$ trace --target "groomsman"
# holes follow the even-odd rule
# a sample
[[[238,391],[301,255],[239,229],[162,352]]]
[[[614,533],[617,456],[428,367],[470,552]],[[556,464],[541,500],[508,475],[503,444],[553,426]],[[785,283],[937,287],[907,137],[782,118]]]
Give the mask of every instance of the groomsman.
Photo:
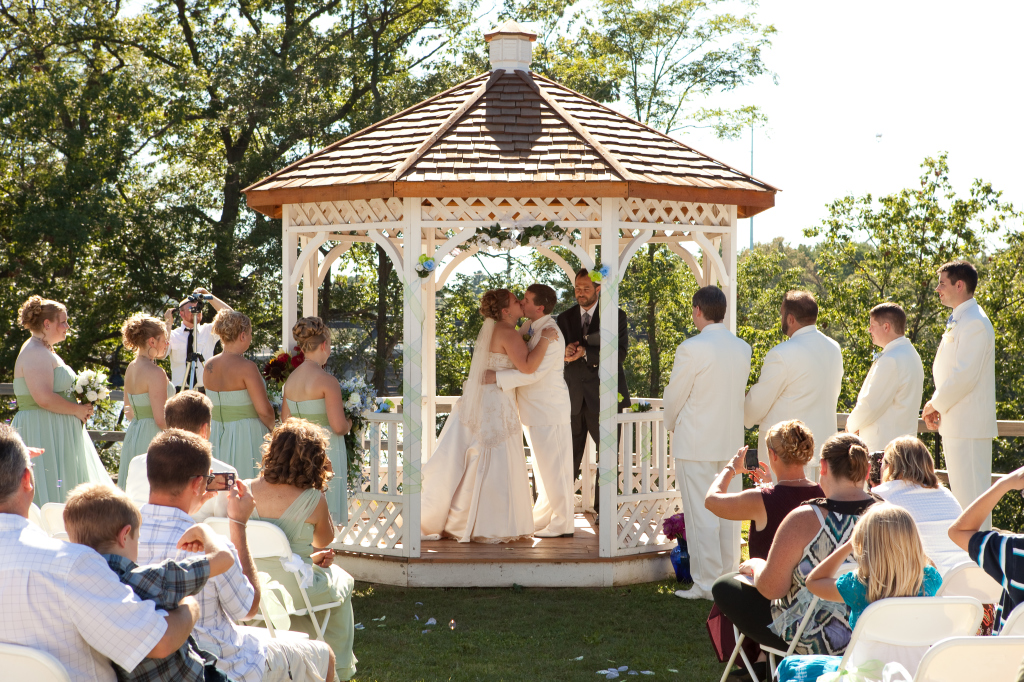
[[[686,515],[693,588],[675,592],[679,597],[711,599],[711,585],[719,576],[738,569],[741,523],[722,519],[705,509],[704,497],[720,471],[725,468],[744,441],[744,407],[742,398],[750,372],[751,347],[734,335],[723,323],[727,308],[727,298],[718,286],[705,286],[692,296],[692,319],[699,334],[686,340],[677,348],[671,378],[664,392],[664,423],[673,433],[671,444],[672,454],[676,459],[676,478]],[[741,478],[734,476],[730,490],[739,493]]]
[[[965,509],[991,485],[992,438],[998,436],[995,410],[994,331],[987,315],[973,297],[979,277],[973,265],[962,260],[943,264],[939,270],[939,283],[935,290],[944,306],[952,308],[933,363],[933,377],[936,388],[931,398],[924,406],[923,417],[929,429],[940,431],[951,491]],[[982,530],[991,526],[990,517]]]
[[[871,310],[868,330],[873,343],[883,351],[877,352],[858,396],[857,403],[847,422],[847,430],[860,436],[866,443],[870,451],[883,450],[890,441],[900,436],[917,434],[919,408],[922,398],[924,374],[922,362],[912,343],[905,337],[906,315],[903,309],[896,303],[881,303]]]
[[[575,296],[577,304],[559,315],[556,321],[566,341],[564,378],[569,390],[571,402],[571,421],[573,445],[574,480],[580,476],[583,457],[588,433],[596,446],[599,442],[600,392],[599,388],[600,334],[600,319],[598,303],[601,285],[591,280],[588,269],[584,268],[577,273],[575,281]],[[618,393],[623,397],[618,406],[620,411],[631,404],[623,367],[628,351],[628,322],[625,312],[618,309]],[[600,511],[600,497],[597,490],[595,473],[595,513]]]
[[[574,489],[572,475],[572,441],[569,392],[563,376],[564,338],[559,337],[550,342],[539,367],[533,374],[526,374],[514,369],[494,371],[488,370],[484,383],[495,381],[501,390],[514,392],[521,422],[534,459],[534,478],[538,493],[533,515],[537,537],[573,536],[574,532]],[[557,301],[556,291],[544,284],[534,284],[527,287],[522,304],[523,311],[529,321],[519,329],[530,337],[528,348],[533,351],[546,327],[558,328],[551,314]]]
[[[759,425],[759,453],[766,453],[765,436],[770,427],[782,421],[800,419],[812,431],[815,443],[815,456],[807,468],[809,478],[816,481],[820,470],[819,459],[822,444],[837,431],[836,411],[843,374],[843,361],[839,344],[816,329],[818,306],[812,294],[802,291],[788,291],[781,306],[782,332],[790,339],[777,345],[766,354],[758,382],[747,392],[744,408],[746,428]]]

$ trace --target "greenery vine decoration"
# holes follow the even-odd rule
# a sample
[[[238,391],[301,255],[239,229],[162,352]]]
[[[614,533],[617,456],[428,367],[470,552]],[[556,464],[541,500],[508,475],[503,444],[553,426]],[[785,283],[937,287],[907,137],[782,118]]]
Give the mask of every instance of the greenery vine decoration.
[[[496,250],[510,250],[518,246],[529,247],[545,247],[557,244],[570,245],[575,243],[575,233],[550,221],[544,224],[536,224],[532,226],[506,229],[499,223],[486,227],[477,228],[476,234],[467,241],[467,245],[475,245],[483,249]]]

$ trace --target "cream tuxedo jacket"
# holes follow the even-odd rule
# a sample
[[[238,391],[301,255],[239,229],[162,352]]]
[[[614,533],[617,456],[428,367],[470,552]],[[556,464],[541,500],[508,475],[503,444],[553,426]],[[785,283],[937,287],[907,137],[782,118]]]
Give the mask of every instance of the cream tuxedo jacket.
[[[916,436],[922,398],[924,375],[922,362],[914,346],[904,335],[887,344],[869,370],[858,396],[857,403],[847,422],[847,431],[857,432],[866,443],[870,451],[883,450],[892,439],[906,435]]]
[[[802,421],[814,434],[815,454],[812,464],[817,467],[822,443],[837,432],[836,412],[843,374],[843,361],[839,344],[812,325],[797,330],[790,339],[775,346],[766,355],[758,382],[747,393],[744,406],[745,426],[749,428],[759,424],[759,456],[766,462],[765,437],[769,429],[779,422],[795,419]]]
[[[996,413],[995,409],[994,330],[986,314],[973,298],[956,307],[952,312],[953,325],[942,336],[933,365],[933,376],[936,388],[930,402],[941,415],[939,432],[944,438],[985,439],[997,436]]]
[[[507,392],[514,391],[522,424],[528,426],[570,424],[571,408],[569,393],[564,377],[564,362],[565,340],[554,319],[548,315],[533,321],[529,329],[533,336],[527,346],[531,351],[539,342],[543,330],[550,326],[559,332],[558,338],[550,341],[540,366],[533,374],[526,374],[514,369],[496,371],[496,380],[500,389]]]
[[[737,337],[722,323],[708,324],[699,334],[684,341],[677,349],[670,380],[664,392],[664,425],[673,432],[671,451],[674,457],[689,461],[720,462],[730,459],[743,444],[744,436],[743,426],[744,414],[743,395],[750,372],[751,348],[747,343]]]

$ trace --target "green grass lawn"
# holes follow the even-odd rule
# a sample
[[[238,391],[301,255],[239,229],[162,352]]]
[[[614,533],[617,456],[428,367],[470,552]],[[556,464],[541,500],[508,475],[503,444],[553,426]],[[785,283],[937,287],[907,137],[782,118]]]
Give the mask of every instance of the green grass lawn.
[[[711,649],[705,623],[712,602],[681,600],[673,595],[678,586],[674,581],[610,588],[551,589],[543,588],[407,588],[357,583],[353,604],[356,620],[366,628],[355,632],[355,653],[359,660],[356,681],[404,682],[443,680],[599,680],[596,670],[625,665],[636,671],[654,671],[653,678],[697,682],[718,680],[723,669]],[[651,675],[623,675],[618,679],[651,679]],[[426,621],[433,616],[438,625],[426,626]]]

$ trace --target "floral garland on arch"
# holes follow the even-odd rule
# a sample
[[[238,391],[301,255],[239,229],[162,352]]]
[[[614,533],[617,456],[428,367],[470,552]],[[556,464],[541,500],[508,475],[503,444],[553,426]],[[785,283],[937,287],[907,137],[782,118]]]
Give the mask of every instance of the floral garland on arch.
[[[499,223],[486,227],[478,227],[475,235],[468,240],[466,244],[493,251],[510,250],[519,246],[528,247],[546,247],[559,244],[567,246],[575,243],[575,232],[558,225],[552,221],[542,224],[536,224],[532,226],[506,229]]]

